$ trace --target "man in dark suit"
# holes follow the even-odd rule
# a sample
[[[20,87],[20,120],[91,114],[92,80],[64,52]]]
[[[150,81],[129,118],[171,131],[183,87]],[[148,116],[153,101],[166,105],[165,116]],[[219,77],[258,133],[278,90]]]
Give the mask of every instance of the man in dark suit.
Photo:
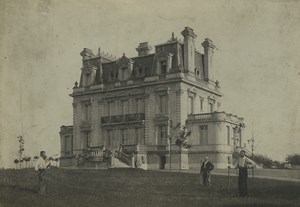
[[[211,178],[210,174],[211,170],[215,169],[214,168],[214,165],[208,160],[208,156],[207,158],[206,156],[201,166],[201,172],[203,180],[203,182],[204,186],[209,187],[211,186]]]

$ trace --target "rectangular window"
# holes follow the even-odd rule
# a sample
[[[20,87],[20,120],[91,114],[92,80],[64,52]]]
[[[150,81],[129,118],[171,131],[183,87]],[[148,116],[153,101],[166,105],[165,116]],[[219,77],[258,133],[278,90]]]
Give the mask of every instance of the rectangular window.
[[[228,126],[226,126],[227,130],[227,145],[230,145],[230,138],[231,140],[230,135],[230,127]]]
[[[90,147],[90,140],[91,142],[90,137],[90,133],[89,132],[85,132],[84,137],[85,135],[85,146],[86,148]]]
[[[136,128],[134,129],[135,139],[133,144],[140,144],[138,143],[139,137],[139,128]]]
[[[194,102],[194,98],[190,96],[189,95],[188,102],[188,114],[193,114]]]
[[[113,116],[114,114],[114,102],[108,102],[108,116]]]
[[[134,108],[133,112],[134,111],[137,113],[143,113],[144,111],[144,102],[142,98],[136,98],[135,101]]]
[[[107,130],[107,137],[106,144],[109,148],[112,144],[112,130]]]
[[[90,121],[91,117],[91,104],[84,104],[83,106],[84,120],[85,121]]]
[[[214,107],[213,103],[209,103],[210,111],[210,113],[213,113],[214,111]]]
[[[127,79],[127,67],[123,67],[122,69],[121,67],[121,80],[123,81]]]
[[[199,132],[200,145],[208,145],[208,126],[206,125],[200,125],[200,134]]]
[[[71,153],[72,148],[71,145],[71,140],[70,136],[65,136],[65,147],[64,152],[65,150],[65,155],[70,155]]]
[[[124,145],[129,144],[128,136],[128,132],[127,129],[122,129],[121,132],[121,137],[122,135],[121,140],[121,142],[123,145],[126,144]]]
[[[200,112],[203,112],[203,98],[200,97]]]
[[[121,102],[121,114],[123,115],[128,114],[128,101],[126,100],[122,101]]]
[[[237,140],[236,133],[236,129],[234,128],[232,128],[232,132],[233,144],[234,148],[236,145],[236,141],[237,143],[236,138]]]
[[[167,139],[167,126],[159,126],[159,143],[157,144],[164,145],[168,144]]]
[[[167,65],[166,61],[162,61],[160,62],[161,64],[161,74],[164,75],[166,74],[167,70]]]
[[[159,113],[167,113],[168,109],[167,96],[165,95],[160,95],[159,98]]]

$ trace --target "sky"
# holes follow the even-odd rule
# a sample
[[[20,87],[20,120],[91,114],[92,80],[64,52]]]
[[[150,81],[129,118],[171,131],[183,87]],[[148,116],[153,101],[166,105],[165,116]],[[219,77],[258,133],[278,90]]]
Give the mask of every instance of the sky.
[[[183,39],[180,33],[186,26],[192,27],[197,35],[195,42],[197,51],[204,52],[201,44],[206,37],[212,39],[217,47],[214,56],[213,64],[216,71],[216,78],[220,83],[223,96],[221,110],[244,118],[246,126],[244,133],[244,140],[250,139],[253,133],[257,146],[253,152],[269,156],[273,159],[283,161],[287,154],[300,153],[300,120],[299,116],[300,102],[300,0],[259,0],[255,1],[233,0],[175,0],[171,1],[163,0],[146,1],[142,0],[84,0],[18,0],[14,1],[0,0],[0,146],[0,167],[13,167],[13,160],[17,158],[18,144],[17,136],[23,135],[25,142],[25,154],[29,156],[38,155],[40,150],[46,150],[49,156],[57,155],[60,151],[60,140],[59,131],[61,125],[72,125],[72,100],[70,96],[74,82],[80,79],[81,58],[79,54],[83,48],[90,48],[96,53],[99,46],[103,51],[121,57],[124,52],[129,58],[137,55],[136,48],[140,42],[148,41],[151,46],[168,41],[172,32],[179,38]]]

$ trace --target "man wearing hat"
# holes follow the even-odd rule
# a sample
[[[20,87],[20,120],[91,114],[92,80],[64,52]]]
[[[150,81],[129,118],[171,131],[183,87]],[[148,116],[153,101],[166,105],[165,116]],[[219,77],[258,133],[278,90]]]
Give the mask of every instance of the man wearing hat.
[[[203,180],[203,182],[204,186],[209,187],[211,186],[211,182],[210,171],[214,169],[214,165],[209,161],[207,156],[206,156],[201,166],[201,172]]]
[[[248,173],[247,169],[255,166],[255,163],[251,160],[245,156],[245,150],[241,150],[240,153],[240,155],[237,162],[234,166],[234,168],[238,168],[239,170],[238,186],[239,192],[239,196],[243,197],[248,195],[247,184]],[[229,167],[230,169],[230,166]]]

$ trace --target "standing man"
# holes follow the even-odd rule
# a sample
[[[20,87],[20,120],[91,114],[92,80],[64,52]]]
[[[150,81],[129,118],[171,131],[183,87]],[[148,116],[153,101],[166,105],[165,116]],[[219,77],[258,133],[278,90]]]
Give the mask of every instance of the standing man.
[[[47,160],[46,152],[45,151],[41,151],[40,154],[40,156],[36,163],[35,167],[35,171],[37,172],[39,184],[39,192],[40,194],[44,194],[45,193],[46,185],[45,177],[46,169],[50,167],[50,162],[51,161]]]
[[[214,169],[214,165],[209,161],[207,156],[206,156],[201,166],[201,172],[203,180],[203,182],[204,186],[209,187],[211,186],[211,180],[210,171]]]
[[[245,150],[241,150],[240,153],[240,155],[237,162],[234,166],[234,168],[238,168],[239,170],[238,186],[239,192],[239,196],[244,197],[248,195],[247,184],[248,173],[247,169],[255,166],[255,163],[251,160],[245,156]],[[231,168],[230,165],[229,168]]]

